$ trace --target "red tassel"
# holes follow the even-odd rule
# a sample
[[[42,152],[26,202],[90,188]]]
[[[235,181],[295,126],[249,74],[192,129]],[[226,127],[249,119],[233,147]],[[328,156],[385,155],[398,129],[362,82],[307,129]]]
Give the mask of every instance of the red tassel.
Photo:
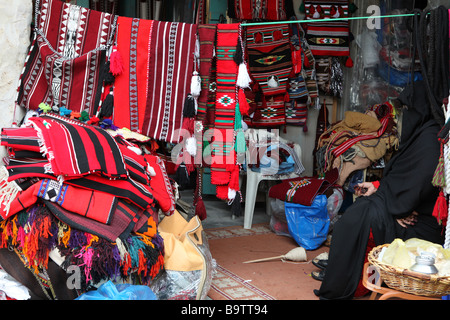
[[[353,65],[353,61],[350,56],[349,56],[346,61],[345,64],[346,67],[351,68],[352,68],[354,64]]]
[[[239,109],[240,111],[242,116],[247,116],[250,108],[248,101],[242,88],[240,88],[238,93]]]
[[[433,212],[433,216],[438,220],[439,224],[446,226],[448,217],[448,209],[446,197],[444,195],[442,191],[441,191],[437,199]]]
[[[263,36],[261,32],[257,32],[254,36],[255,40],[254,39],[255,43],[261,43],[263,40]]]
[[[282,30],[275,30],[273,33],[273,39],[276,40],[280,40],[283,36],[282,32],[280,31]]]
[[[301,67],[302,69],[301,62],[301,51],[299,50],[293,50],[292,52],[292,56],[293,70],[295,74],[297,74],[301,72]]]
[[[194,129],[195,119],[193,118],[188,117],[184,117],[182,125],[182,128],[188,131],[192,135],[194,133]]]
[[[228,200],[228,185],[217,185],[216,188],[216,197],[222,200]]]
[[[232,171],[230,179],[229,185],[228,185],[230,189],[237,191],[239,191],[239,166],[235,166],[235,169]]]
[[[118,51],[116,46],[114,46],[113,45],[112,50],[110,57],[110,72],[115,76],[122,74],[124,68],[123,65],[123,60],[121,56],[119,51]]]
[[[196,204],[195,209],[195,214],[200,218],[198,219],[202,220],[206,219],[207,215],[205,206],[202,198],[200,197],[199,197]]]

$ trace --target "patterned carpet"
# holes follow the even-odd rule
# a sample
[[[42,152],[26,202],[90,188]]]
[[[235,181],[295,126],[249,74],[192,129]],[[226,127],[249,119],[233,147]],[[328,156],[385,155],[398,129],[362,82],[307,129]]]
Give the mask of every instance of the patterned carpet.
[[[243,262],[255,259],[278,256],[285,254],[298,245],[292,238],[278,235],[271,231],[268,224],[254,225],[250,231],[239,226],[205,230],[212,256],[216,260],[217,266],[208,297],[213,300],[318,300],[312,290],[320,287],[320,283],[311,277],[311,272],[316,269],[312,264],[310,260],[329,248],[324,246],[314,251],[307,251],[307,262],[296,262],[277,260],[247,264]]]

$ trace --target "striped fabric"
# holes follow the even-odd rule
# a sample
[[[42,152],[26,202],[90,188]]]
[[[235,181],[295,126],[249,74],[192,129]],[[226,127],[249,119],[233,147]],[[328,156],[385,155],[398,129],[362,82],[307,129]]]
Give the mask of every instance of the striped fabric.
[[[148,47],[148,54],[149,58],[148,65],[147,99],[142,130],[143,134],[158,140],[176,143],[181,139],[179,130],[182,126],[182,114],[184,101],[190,91],[191,76],[193,71],[193,60],[195,48],[197,25],[184,23],[157,21],[153,21],[150,32]]]
[[[255,127],[277,127],[286,124],[286,109],[285,94],[279,94],[277,95],[272,95],[267,97],[261,102],[257,102],[257,109],[253,118],[252,118],[250,126]]]
[[[43,150],[50,164],[49,170],[56,176],[65,179],[70,179],[93,173],[97,173],[109,178],[128,178],[127,172],[121,152],[115,140],[111,135],[101,128],[87,125],[79,125],[75,122],[63,121],[55,117],[45,116],[33,117],[29,119],[30,122],[36,130]]]
[[[305,7],[306,19],[312,21],[307,23],[306,34],[306,39],[314,56],[339,56],[350,57],[349,47],[350,43],[349,30],[349,24],[348,20],[338,21],[329,21],[311,22],[315,19],[322,19],[345,18],[349,16],[349,0],[306,0],[304,3]]]
[[[44,102],[55,108],[64,107],[77,112],[88,110],[92,113],[96,105],[96,92],[101,89],[99,83],[100,64],[104,62],[106,51],[114,25],[114,16],[55,0],[42,0],[40,9],[37,16],[36,31],[21,76],[17,99],[17,104],[27,109],[37,110],[40,103]]]
[[[304,2],[306,18],[309,19],[316,19],[337,18],[341,18],[348,17],[349,13],[349,0],[305,0]]]
[[[289,101],[291,102],[286,102],[286,124],[302,126],[305,126],[307,121],[308,113],[307,98],[301,98],[303,99],[293,100]]]
[[[153,20],[148,20],[124,17],[119,16],[117,20],[118,27],[116,40],[117,44],[117,49],[120,53],[123,61],[124,71],[120,75],[116,77],[114,85],[114,124],[120,128],[124,127],[134,131],[138,131],[142,129],[147,100],[148,68],[149,58],[148,51],[151,29],[153,24]]]
[[[249,20],[262,19],[272,21],[276,21],[285,20],[293,15],[293,7],[292,0],[228,0],[228,16],[240,20]]]
[[[311,51],[314,56],[342,56],[346,57],[350,56],[350,51],[349,47],[350,43],[349,32],[349,25],[348,21],[327,21],[323,22],[314,22],[308,23],[308,26],[306,34],[306,38],[310,47]]]
[[[285,23],[280,25],[258,26],[247,26],[247,47],[249,63],[249,70],[251,74],[259,84],[264,94],[267,95],[284,94],[286,90],[292,68],[291,52],[289,36],[289,27]],[[270,87],[269,80],[275,76],[278,83],[277,87]]]
[[[198,27],[199,49],[199,66],[198,71],[202,82],[200,95],[198,99],[197,120],[205,124],[206,117],[210,92],[211,81],[213,79],[213,64],[215,61],[211,58],[214,54],[214,50],[216,35],[216,25],[208,24],[200,24]]]
[[[238,71],[238,66],[233,59],[238,42],[239,32],[239,24],[220,24],[217,26],[216,69],[216,74],[217,78],[214,127],[213,132],[213,140],[211,144],[211,183],[218,186],[217,198],[228,199],[228,185],[230,182],[231,174],[235,167],[234,132],[234,123],[237,104],[237,98],[236,83]]]
[[[366,140],[373,139],[381,137],[386,130],[389,120],[388,116],[380,120],[381,124],[381,126],[379,130],[374,134],[365,134],[359,135],[353,138],[348,139],[342,143],[340,144],[332,151],[334,156],[337,157],[341,155],[352,146],[358,142]],[[335,141],[339,140],[339,136],[337,137],[336,137]]]
[[[249,64],[249,71],[259,86],[264,97],[258,104],[258,108],[249,126],[277,127],[286,123],[284,103],[286,96],[293,65],[292,66],[291,49],[289,35],[289,26],[285,24],[280,25],[258,26],[248,26],[246,39]]]

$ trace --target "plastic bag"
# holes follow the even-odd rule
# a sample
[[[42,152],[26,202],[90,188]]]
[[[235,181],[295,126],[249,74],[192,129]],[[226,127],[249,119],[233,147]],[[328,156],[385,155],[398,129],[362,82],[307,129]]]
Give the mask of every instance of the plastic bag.
[[[311,206],[305,206],[300,204],[285,202],[285,212],[288,224],[289,231],[293,238],[299,245],[307,250],[316,250],[326,239],[328,234],[330,223],[327,207],[327,199],[326,195],[317,195],[315,198]]]
[[[327,204],[327,209],[331,222],[335,218],[339,211],[342,205],[343,201],[343,190],[339,188],[334,188],[333,193],[328,197]]]
[[[165,217],[160,223],[158,228],[160,234],[164,240],[165,256],[165,270],[151,285],[159,300],[205,300],[211,286],[213,274],[215,267],[215,262],[212,258],[209,248],[208,240],[204,232],[200,219],[196,216],[192,217],[188,222],[176,209],[173,215]]]
[[[147,286],[142,285],[120,284],[115,285],[109,279],[109,281],[99,286],[97,290],[89,291],[79,296],[76,300],[156,300],[156,296],[151,289]]]

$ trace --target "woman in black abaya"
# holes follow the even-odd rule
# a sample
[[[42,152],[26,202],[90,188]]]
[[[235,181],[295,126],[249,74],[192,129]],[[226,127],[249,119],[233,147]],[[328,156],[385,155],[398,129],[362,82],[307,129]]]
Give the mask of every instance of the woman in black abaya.
[[[432,116],[427,98],[421,82],[415,82],[413,87],[406,88],[399,99],[404,106],[402,113],[402,124],[399,149],[387,164],[378,189],[374,194],[366,197],[360,197],[350,206],[336,223],[334,227],[327,267],[320,289],[314,292],[322,299],[352,299],[357,288],[362,272],[370,232],[372,232],[375,245],[390,243],[396,238],[400,238],[404,240],[411,238],[418,238],[441,244],[445,241],[443,229],[432,215],[433,210],[439,191],[431,182],[438,163],[440,152],[440,146],[437,138],[440,128]],[[402,219],[407,220],[413,214],[415,218],[415,223],[410,225],[399,223]]]

